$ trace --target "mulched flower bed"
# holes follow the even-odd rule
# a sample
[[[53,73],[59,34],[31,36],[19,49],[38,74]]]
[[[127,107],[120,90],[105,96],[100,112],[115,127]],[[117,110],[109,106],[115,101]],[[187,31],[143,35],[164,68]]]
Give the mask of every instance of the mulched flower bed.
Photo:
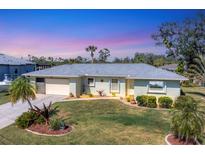
[[[48,125],[32,124],[31,126],[27,128],[29,130],[33,132],[35,132],[41,134],[52,135],[50,136],[55,135],[61,135],[66,134],[72,130],[72,127],[71,126],[67,126],[65,129],[55,130],[51,130]]]
[[[187,143],[184,141],[177,138],[175,138],[177,137],[172,134],[171,134],[167,137],[167,141],[172,145],[196,145],[196,144],[194,141],[190,141]]]

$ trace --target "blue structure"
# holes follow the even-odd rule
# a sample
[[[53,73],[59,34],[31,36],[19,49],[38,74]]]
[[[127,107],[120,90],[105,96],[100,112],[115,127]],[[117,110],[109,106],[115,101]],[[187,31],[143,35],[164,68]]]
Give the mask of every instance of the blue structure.
[[[0,54],[0,81],[4,80],[5,76],[10,79],[14,79],[24,73],[26,73],[30,72],[35,71],[35,63],[33,63],[24,59],[18,58],[17,58],[3,54]]]

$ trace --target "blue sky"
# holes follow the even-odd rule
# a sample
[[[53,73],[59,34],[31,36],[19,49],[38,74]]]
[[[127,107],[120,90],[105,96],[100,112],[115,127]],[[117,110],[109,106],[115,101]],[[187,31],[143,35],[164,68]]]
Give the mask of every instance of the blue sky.
[[[155,32],[160,24],[164,22],[175,21],[181,22],[186,18],[195,16],[200,11],[196,10],[0,10],[0,52],[7,54],[18,56],[26,56],[29,54],[37,56],[53,56],[57,57],[60,56],[65,57],[88,56],[84,49],[89,45],[95,45],[99,48],[107,48],[111,50],[112,57],[118,56],[120,57],[131,56],[136,52],[149,52],[157,54],[165,54],[165,49],[160,47],[156,47],[154,42],[151,38],[151,34]]]

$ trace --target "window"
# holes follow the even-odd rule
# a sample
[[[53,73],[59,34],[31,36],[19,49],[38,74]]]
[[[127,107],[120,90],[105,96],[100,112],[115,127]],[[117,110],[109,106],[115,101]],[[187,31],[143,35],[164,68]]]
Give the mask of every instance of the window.
[[[88,86],[95,86],[94,82],[94,78],[88,78]]]
[[[43,78],[36,78],[36,82],[45,82],[45,79]]]
[[[105,81],[102,79],[99,81],[102,83]]]
[[[166,91],[166,86],[164,81],[150,81],[148,85],[148,92],[155,93],[165,93]]]
[[[119,92],[119,80],[117,79],[112,79],[111,84],[111,91],[114,92]]]

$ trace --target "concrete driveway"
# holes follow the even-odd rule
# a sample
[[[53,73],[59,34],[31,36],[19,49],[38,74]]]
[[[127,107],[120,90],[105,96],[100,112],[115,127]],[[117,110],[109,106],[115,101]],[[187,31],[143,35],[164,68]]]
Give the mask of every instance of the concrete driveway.
[[[17,104],[13,105],[11,103],[7,103],[2,105],[0,105],[0,129],[5,127],[15,122],[15,119],[23,113],[23,112],[28,111],[28,109],[29,107],[27,102],[21,103],[23,102],[18,102]],[[33,105],[35,105],[39,107],[42,107],[44,102],[47,106],[50,102],[54,103],[61,100],[66,96],[58,95],[42,95],[38,94],[36,100],[32,101],[31,101]]]

